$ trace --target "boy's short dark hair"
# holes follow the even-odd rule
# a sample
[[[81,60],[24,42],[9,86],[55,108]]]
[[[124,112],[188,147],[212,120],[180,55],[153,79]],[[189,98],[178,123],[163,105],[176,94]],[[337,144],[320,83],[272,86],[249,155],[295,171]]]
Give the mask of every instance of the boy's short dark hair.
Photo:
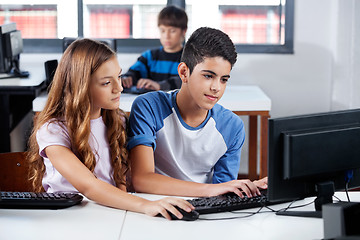
[[[158,17],[158,26],[162,25],[175,27],[180,28],[183,30],[187,29],[188,18],[186,13],[183,9],[173,6],[168,6],[164,8],[163,8],[159,14]]]
[[[220,30],[206,27],[201,27],[194,32],[190,37],[186,43],[182,54],[181,61],[185,63],[189,69],[191,74],[195,66],[200,63],[204,61],[204,58],[209,57],[221,57],[226,60],[230,62],[232,67],[235,63],[237,59],[237,55],[235,47],[229,36]]]

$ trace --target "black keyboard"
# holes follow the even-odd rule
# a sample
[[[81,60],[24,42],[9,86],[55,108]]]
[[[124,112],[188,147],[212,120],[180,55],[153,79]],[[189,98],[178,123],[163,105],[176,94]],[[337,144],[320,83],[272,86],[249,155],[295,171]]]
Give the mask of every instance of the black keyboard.
[[[82,201],[83,198],[84,197],[76,193],[47,193],[43,192],[39,193],[31,192],[10,192],[0,191],[0,208],[4,208],[11,209],[13,208],[18,209],[57,209],[66,208],[78,204]]]
[[[194,206],[196,211],[200,214],[205,214],[223,212],[227,212],[231,211],[248,209],[253,208],[264,207],[262,206],[272,205],[267,199],[266,193],[261,195],[249,198],[246,196],[242,198],[233,193],[229,193],[227,194],[211,197],[203,197],[187,200]]]
[[[129,88],[124,88],[123,91],[123,93],[136,94],[141,94],[149,92],[154,91],[154,90],[142,88],[138,88],[135,86],[133,86]]]

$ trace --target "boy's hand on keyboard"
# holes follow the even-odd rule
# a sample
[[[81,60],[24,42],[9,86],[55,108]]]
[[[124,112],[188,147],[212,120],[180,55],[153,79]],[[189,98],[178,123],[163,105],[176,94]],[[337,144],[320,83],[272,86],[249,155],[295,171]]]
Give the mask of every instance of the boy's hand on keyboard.
[[[253,181],[253,182],[258,188],[263,189],[267,189],[268,185],[268,177],[264,177],[264,178],[257,180]]]
[[[121,76],[121,78],[122,84],[124,88],[130,88],[133,84],[133,80],[131,76]]]
[[[137,84],[137,88],[142,88],[154,90],[160,90],[160,84],[150,79],[140,78],[142,79],[139,79]]]
[[[246,196],[251,197],[255,196],[260,195],[260,191],[254,183],[248,179],[243,179],[245,180],[233,180],[228,182],[216,184],[212,184],[212,190],[210,194],[210,196],[215,196],[224,194],[229,192],[233,192],[237,195],[241,197],[244,197],[244,192]]]

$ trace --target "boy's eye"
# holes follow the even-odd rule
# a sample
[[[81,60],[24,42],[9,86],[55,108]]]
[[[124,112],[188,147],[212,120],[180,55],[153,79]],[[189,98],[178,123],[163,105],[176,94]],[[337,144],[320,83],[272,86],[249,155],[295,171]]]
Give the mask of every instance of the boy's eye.
[[[206,78],[209,79],[213,78],[212,77],[212,75],[208,74],[207,74],[203,76]]]
[[[226,78],[222,78],[221,80],[222,82],[226,82],[230,79]]]

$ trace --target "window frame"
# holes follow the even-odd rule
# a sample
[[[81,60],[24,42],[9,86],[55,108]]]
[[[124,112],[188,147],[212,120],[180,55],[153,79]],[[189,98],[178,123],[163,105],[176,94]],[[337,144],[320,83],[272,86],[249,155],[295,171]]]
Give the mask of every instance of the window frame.
[[[284,37],[285,39],[284,44],[235,44],[236,50],[239,53],[248,53],[281,54],[293,54],[294,52],[294,0],[286,0],[285,9],[285,30]]]
[[[284,44],[235,44],[237,53],[252,54],[293,54],[294,50],[294,0],[286,0],[285,9],[285,39]],[[24,39],[24,53],[63,53],[62,44],[62,39]],[[130,38],[128,39],[116,39],[117,51],[119,53],[141,53],[148,49],[154,48],[160,45],[160,39],[136,39]],[[83,37],[83,0],[78,0],[78,36]]]

